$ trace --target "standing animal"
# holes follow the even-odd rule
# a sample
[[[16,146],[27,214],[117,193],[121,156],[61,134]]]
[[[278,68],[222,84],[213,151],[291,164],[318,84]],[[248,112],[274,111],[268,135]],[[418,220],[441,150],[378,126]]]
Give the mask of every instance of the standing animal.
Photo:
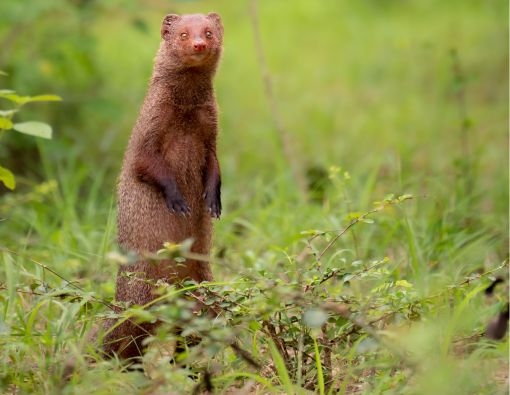
[[[164,242],[179,243],[187,239],[192,239],[191,253],[206,255],[210,252],[212,229],[212,218],[219,218],[221,213],[220,185],[221,181],[216,151],[216,141],[218,128],[217,109],[212,82],[222,50],[223,27],[220,16],[216,13],[186,15],[166,15],[161,26],[162,41],[154,63],[153,72],[145,99],[132,132],[124,158],[117,189],[118,209],[118,242],[122,249],[137,252],[138,260],[135,264],[121,265],[116,282],[116,301],[131,305],[144,305],[156,298],[154,284],[158,279],[171,283],[186,279],[199,282],[213,280],[209,262],[191,259],[179,264],[171,260],[151,262],[142,257],[162,248]],[[155,330],[155,324],[137,324],[129,320],[121,322],[110,318],[105,324],[104,350],[107,355],[115,354],[123,359],[141,356],[143,352],[142,341]],[[115,307],[116,312],[121,312],[121,307]]]

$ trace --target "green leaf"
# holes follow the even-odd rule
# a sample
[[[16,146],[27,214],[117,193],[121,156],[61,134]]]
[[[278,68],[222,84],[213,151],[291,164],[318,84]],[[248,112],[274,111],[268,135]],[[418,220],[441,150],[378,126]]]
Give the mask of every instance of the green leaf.
[[[351,212],[346,215],[346,220],[350,221],[359,220],[359,219],[362,215],[362,213],[360,212]]]
[[[17,94],[12,90],[0,90],[0,97],[11,101],[17,104],[22,105],[32,102],[40,102],[57,101],[61,101],[62,99],[59,95],[47,94],[32,96],[21,96]]]
[[[44,138],[51,139],[52,135],[52,129],[50,125],[41,122],[33,121],[28,121],[30,122],[17,123],[12,126],[17,131],[25,134]]]
[[[20,96],[15,93],[14,91],[6,90],[1,90],[0,93],[0,98],[3,98],[11,101],[17,104],[24,104],[25,100],[25,97]]]
[[[61,101],[62,99],[60,96],[51,94],[43,94],[45,95],[30,96],[24,97],[25,101],[25,103],[32,102],[40,102],[57,101]]]
[[[13,128],[13,124],[11,120],[0,115],[0,129],[7,130],[11,129]]]
[[[249,326],[250,330],[255,331],[257,331],[261,329],[262,328],[262,324],[259,322],[255,320],[253,320],[249,322]]]
[[[285,389],[287,394],[294,394],[295,392],[287,369],[284,362],[283,358],[277,348],[272,339],[268,338],[268,344],[272,359],[277,371],[278,377],[281,383]]]
[[[14,174],[9,170],[0,166],[0,180],[7,188],[13,190],[16,186]]]
[[[0,75],[6,76],[9,75],[5,72],[1,70],[0,71]]]
[[[9,117],[16,113],[19,110],[15,109],[11,109],[9,110],[0,110],[0,117],[7,118],[5,117]]]
[[[129,309],[129,319],[134,319],[135,321],[140,323],[145,322],[155,322],[156,320],[155,315],[149,311],[145,309],[139,308],[131,308],[133,309]]]
[[[327,232],[315,229],[310,229],[312,230],[305,230],[300,232],[301,235],[310,236],[323,235]]]
[[[414,197],[414,195],[410,194],[404,194],[400,196],[399,195],[398,199],[400,202],[403,201],[410,199],[413,199]]]
[[[414,286],[406,280],[397,280],[395,283],[396,286],[399,287],[407,288],[411,288]]]
[[[319,349],[316,337],[312,336],[314,346],[315,360],[316,367],[317,371],[318,386],[319,392],[320,395],[324,395],[325,393],[325,384],[322,366]]]

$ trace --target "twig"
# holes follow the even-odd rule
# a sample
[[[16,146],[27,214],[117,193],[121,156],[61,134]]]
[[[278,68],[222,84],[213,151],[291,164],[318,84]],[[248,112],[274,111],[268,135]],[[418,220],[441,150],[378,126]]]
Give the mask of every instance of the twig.
[[[418,367],[417,362],[411,359],[407,352],[399,347],[395,344],[389,340],[380,335],[377,330],[372,327],[370,322],[366,322],[360,317],[355,317],[351,312],[346,312],[343,316],[347,319],[356,327],[360,328],[379,344],[383,346],[394,355],[398,357],[409,367],[414,370]]]
[[[68,280],[52,269],[50,267],[27,256],[25,256],[28,260],[45,270],[51,273],[60,279],[66,282],[69,286],[78,290],[85,293],[86,291],[82,288],[74,283]],[[91,300],[101,304],[115,311],[113,305],[101,299],[95,297],[95,296],[91,295]],[[0,247],[0,251],[20,256],[25,255],[21,253],[14,251],[4,247]]]
[[[466,285],[468,285],[473,281],[486,277],[495,272],[503,268],[508,265],[509,261],[506,258],[500,265],[481,274],[477,274],[475,278],[467,278],[461,282],[453,286],[451,286],[435,294],[422,299],[423,300],[428,300],[437,298],[448,292],[449,292],[453,289]]]
[[[362,222],[369,216],[386,208],[386,207],[396,205],[408,200],[412,200],[417,197],[413,195],[403,195],[394,199],[388,199],[380,203],[374,208],[362,214],[351,220],[351,221],[344,229],[340,230],[332,230],[319,232],[313,235],[308,241],[306,248],[311,248],[311,243],[314,239],[327,233],[334,233],[339,232],[327,245],[322,252],[317,255],[312,249],[312,252],[317,262],[319,262],[323,255],[335,244],[337,240],[341,237],[355,225],[360,222]]]

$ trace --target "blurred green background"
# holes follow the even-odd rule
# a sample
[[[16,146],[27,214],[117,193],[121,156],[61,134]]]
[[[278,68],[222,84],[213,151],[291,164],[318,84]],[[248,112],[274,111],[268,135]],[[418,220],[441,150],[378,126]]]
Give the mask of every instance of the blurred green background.
[[[2,86],[24,94],[54,93],[63,97],[62,103],[32,104],[19,113],[19,120],[42,119],[54,127],[54,139],[43,141],[12,133],[4,137],[0,149],[0,161],[18,175],[18,193],[26,192],[43,180],[56,179],[65,200],[65,190],[76,192],[76,199],[68,203],[81,226],[100,227],[111,209],[116,179],[124,149],[146,89],[157,47],[161,20],[165,13],[220,12],[225,26],[224,53],[215,84],[221,119],[219,150],[224,186],[225,221],[218,222],[217,233],[225,240],[232,235],[233,217],[242,217],[253,224],[262,218],[257,210],[276,196],[282,197],[276,210],[265,214],[277,222],[295,216],[300,194],[292,180],[291,164],[303,175],[337,166],[350,173],[355,192],[350,196],[352,209],[364,209],[387,194],[410,192],[425,196],[441,207],[458,206],[458,217],[469,217],[475,212],[500,237],[508,227],[508,3],[503,0],[427,0],[323,0],[260,0],[258,6],[260,35],[280,120],[288,139],[289,158],[282,153],[255,46],[251,1],[244,0],[172,1],[3,0],[0,6],[0,68],[9,74],[1,79]],[[37,215],[21,210],[0,226],[14,245],[35,226]],[[264,228],[262,242],[279,241],[282,236],[278,226]],[[506,241],[497,246],[498,255],[506,256]],[[259,233],[256,239],[245,238],[245,246],[261,241]],[[52,221],[66,225],[55,209]],[[93,196],[85,208],[80,196]],[[305,215],[294,223],[306,226]],[[467,205],[458,198],[462,195],[470,199]]]

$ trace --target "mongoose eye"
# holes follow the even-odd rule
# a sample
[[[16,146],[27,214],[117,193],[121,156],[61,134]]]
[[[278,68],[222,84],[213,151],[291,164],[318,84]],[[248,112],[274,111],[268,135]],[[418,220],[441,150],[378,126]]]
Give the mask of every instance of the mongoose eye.
[[[180,34],[181,41],[182,40],[186,40],[188,38],[188,34],[184,32]]]
[[[206,31],[205,34],[206,38],[211,39],[213,37],[213,33],[210,31]]]

